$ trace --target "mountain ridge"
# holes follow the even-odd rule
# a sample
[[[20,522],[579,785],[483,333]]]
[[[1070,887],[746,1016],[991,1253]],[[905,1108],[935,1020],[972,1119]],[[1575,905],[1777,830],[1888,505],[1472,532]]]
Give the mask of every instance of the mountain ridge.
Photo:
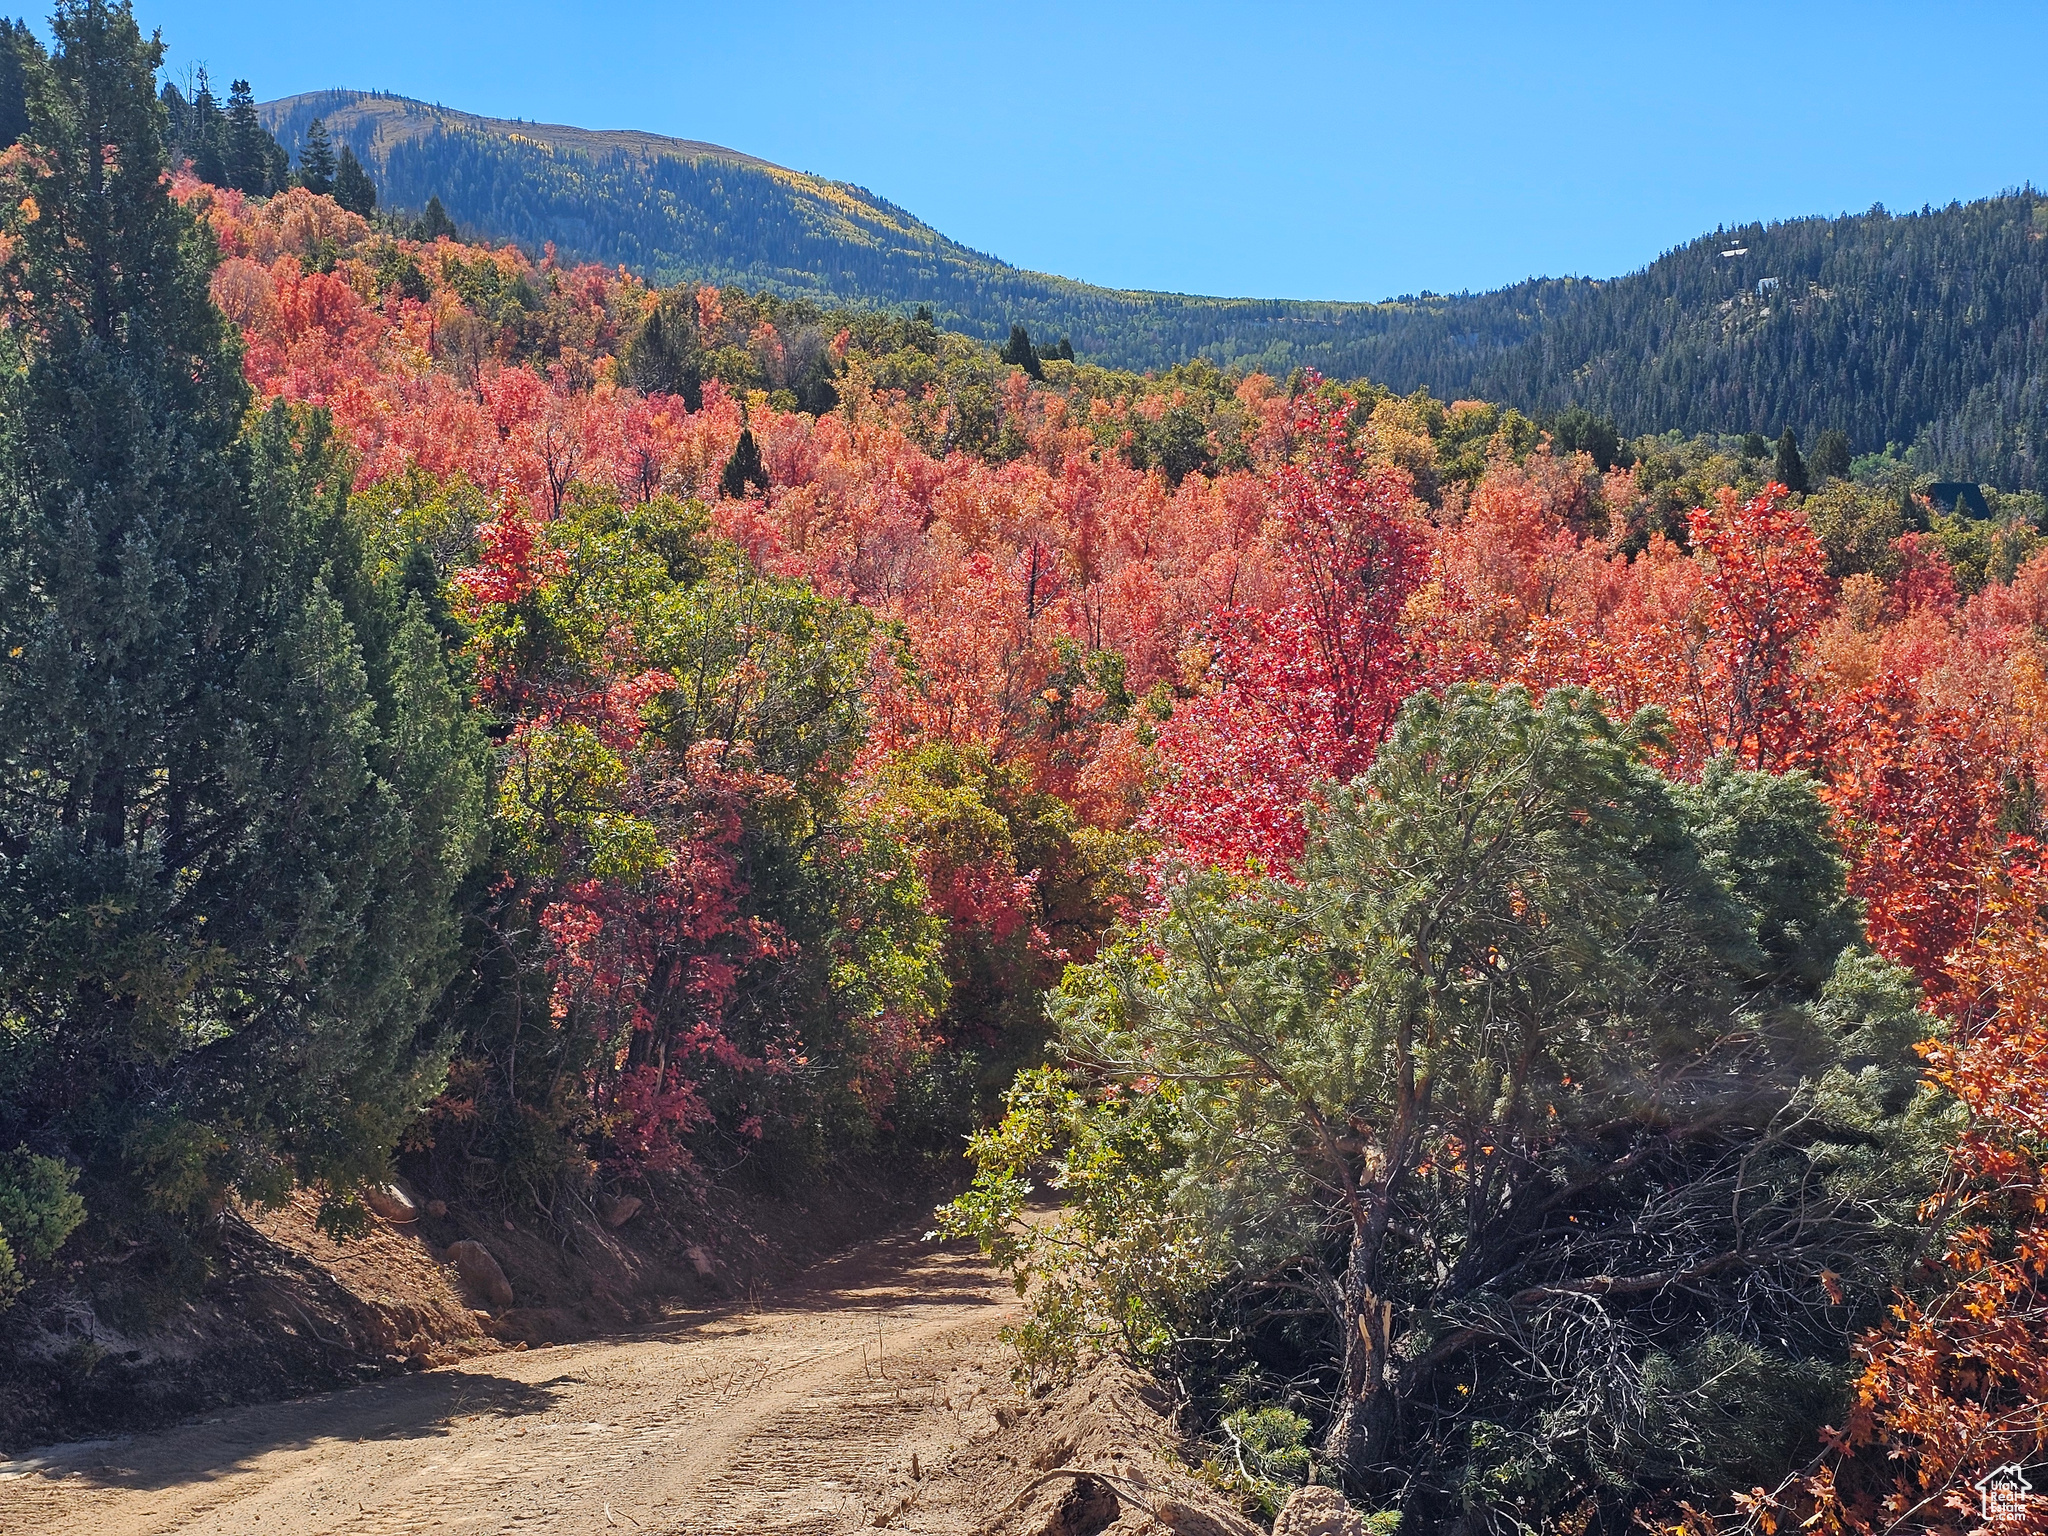
[[[261,108],[264,124],[294,152],[315,115],[372,170],[387,205],[417,209],[435,195],[463,227],[537,250],[552,241],[565,259],[624,266],[655,282],[715,282],[829,305],[928,306],[940,326],[993,342],[1021,323],[1042,340],[1068,335],[1083,361],[1148,372],[1198,358],[1283,375],[1300,366],[1454,399],[1481,397],[1545,416],[1577,406],[1611,417],[1624,432],[1848,432],[1857,451],[1898,450],[1930,473],[2023,488],[2048,487],[2048,203],[2028,185],[1994,198],[1896,215],[1883,211],[1724,227],[1673,247],[1634,272],[1611,277],[1536,277],[1489,292],[1366,301],[1222,297],[1110,288],[1013,266],[952,239],[876,193],[702,141],[487,118],[388,94],[330,90],[280,99]]]
[[[1317,352],[1318,332],[1345,332],[1379,305],[1340,301],[1229,298],[1109,288],[1016,267],[950,238],[866,188],[805,173],[719,146],[626,130],[581,130],[487,118],[384,93],[330,90],[282,98],[261,106],[263,123],[295,155],[313,117],[372,170],[386,204],[417,209],[433,194],[464,227],[538,248],[551,239],[566,256],[624,265],[658,281],[697,280],[770,288],[790,297],[904,307],[925,302],[940,324],[986,339],[1001,339],[1015,321],[1035,333],[1068,334],[1096,360],[1115,366],[1153,366],[1164,356],[1212,355],[1285,370],[1300,352]],[[599,203],[612,215],[609,230],[591,215]],[[1335,373],[1341,358],[1309,358]]]
[[[687,157],[718,158],[775,169],[786,169],[758,156],[706,141],[691,140],[634,129],[593,129],[521,119],[501,119],[384,92],[331,88],[292,95],[260,106],[267,127],[297,119],[288,148],[303,134],[304,122],[320,116],[331,132],[357,121],[372,123],[380,136],[371,142],[387,149],[390,142],[409,136],[400,131],[408,118],[419,111],[472,130],[513,130],[546,143],[579,149],[606,148],[674,153]],[[378,110],[380,103],[406,110],[399,112]]]

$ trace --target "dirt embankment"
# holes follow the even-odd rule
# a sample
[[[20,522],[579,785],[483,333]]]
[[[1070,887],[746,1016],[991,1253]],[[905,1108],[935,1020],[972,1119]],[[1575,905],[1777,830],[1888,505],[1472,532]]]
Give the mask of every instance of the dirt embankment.
[[[858,1248],[756,1303],[676,1315],[613,1339],[501,1352],[291,1403],[233,1411],[146,1436],[62,1446],[0,1464],[0,1529],[77,1536],[234,1532],[688,1532],[695,1536],[874,1529],[1009,1536],[1089,1536],[1169,1530],[1192,1536],[1243,1536],[1256,1530],[1172,1463],[1165,1406],[1151,1387],[1107,1364],[1062,1391],[1031,1399],[1013,1388],[996,1331],[1019,1314],[1015,1293],[977,1258],[903,1234]]]
[[[144,1429],[238,1404],[288,1398],[516,1349],[594,1337],[661,1317],[674,1306],[714,1306],[744,1300],[833,1251],[926,1212],[945,1192],[943,1172],[906,1177],[898,1170],[848,1171],[803,1199],[718,1196],[673,1210],[600,1202],[550,1221],[514,1226],[495,1210],[413,1185],[414,1215],[376,1219],[367,1235],[337,1243],[317,1230],[310,1195],[275,1211],[229,1210],[201,1254],[205,1276],[159,1274],[160,1253],[140,1248],[67,1254],[65,1268],[0,1317],[0,1455],[37,1444]],[[482,1245],[511,1286],[509,1304],[450,1259],[462,1242]]]

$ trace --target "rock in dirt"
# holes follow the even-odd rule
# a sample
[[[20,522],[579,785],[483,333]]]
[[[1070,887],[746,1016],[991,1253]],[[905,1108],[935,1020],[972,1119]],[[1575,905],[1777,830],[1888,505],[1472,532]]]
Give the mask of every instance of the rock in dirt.
[[[1337,1490],[1316,1486],[1297,1489],[1289,1498],[1274,1523],[1273,1536],[1366,1536],[1366,1526],[1362,1519]]]
[[[413,1201],[404,1191],[394,1184],[373,1185],[364,1191],[364,1202],[375,1215],[394,1223],[409,1223],[417,1219],[419,1212]]]
[[[714,1266],[709,1256],[701,1246],[692,1243],[686,1250],[686,1256],[690,1261],[696,1274],[700,1276],[710,1276],[714,1271]]]
[[[446,1252],[447,1261],[454,1264],[465,1284],[496,1307],[509,1307],[514,1300],[512,1288],[497,1260],[482,1244],[473,1240],[462,1240],[450,1245]]]
[[[1117,1520],[1121,1512],[1120,1502],[1112,1486],[1099,1478],[1083,1475],[1075,1478],[1042,1528],[1042,1536],[1096,1536]]]
[[[448,1213],[448,1207],[445,1201],[437,1198],[428,1200],[426,1207],[427,1215],[437,1219],[445,1218]]]
[[[1112,1361],[1095,1361],[1052,1395],[1028,1402],[998,1391],[974,1406],[954,1400],[956,1389],[948,1388],[946,1407],[969,1441],[940,1466],[925,1467],[926,1479],[979,1486],[983,1507],[1000,1511],[971,1525],[989,1536],[1036,1536],[1083,1529],[1179,1536],[1267,1536],[1264,1524],[1253,1524],[1185,1469],[1171,1421],[1172,1391]],[[1076,1486],[1083,1477],[1105,1489],[1098,1495]],[[1103,1515],[1109,1523],[1093,1527],[1091,1515]],[[1119,1515],[1106,1494],[1122,1504]]]
[[[643,1202],[640,1197],[631,1195],[615,1196],[606,1195],[599,1198],[597,1202],[598,1213],[607,1227],[616,1229],[624,1225],[642,1208]]]

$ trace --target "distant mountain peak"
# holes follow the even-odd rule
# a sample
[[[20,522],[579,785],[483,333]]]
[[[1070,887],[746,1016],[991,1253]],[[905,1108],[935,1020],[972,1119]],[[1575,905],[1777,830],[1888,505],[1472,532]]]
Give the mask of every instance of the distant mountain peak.
[[[512,136],[553,147],[597,155],[619,153],[645,158],[716,159],[773,170],[787,170],[762,158],[716,144],[627,129],[590,129],[564,125],[492,118],[393,94],[337,88],[294,95],[259,105],[264,124],[295,155],[307,122],[319,117],[330,134],[358,146],[357,131],[368,129],[357,156],[381,169],[394,146],[424,138],[437,129],[458,129],[478,134]]]

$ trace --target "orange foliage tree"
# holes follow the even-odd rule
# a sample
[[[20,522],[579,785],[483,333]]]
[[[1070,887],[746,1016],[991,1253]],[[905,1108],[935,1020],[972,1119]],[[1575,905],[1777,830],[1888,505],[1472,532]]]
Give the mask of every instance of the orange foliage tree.
[[[1862,1363],[1850,1416],[1808,1490],[1818,1505],[1811,1522],[1829,1530],[1970,1533],[1985,1527],[1976,1482],[2004,1464],[2036,1464],[2048,1451],[2048,918],[2048,877],[2029,848],[1999,869],[1986,883],[1983,927],[1952,963],[1963,1006],[1952,1033],[1925,1046],[1931,1079],[1957,1100],[1968,1120],[1952,1154],[1949,1178],[1929,1213],[1949,1225],[1946,1243],[1923,1283],[1899,1300],[1887,1325],[1857,1346]],[[2048,1529],[2048,1498],[2036,1493],[2028,1514],[2005,1529]]]
[[[1201,694],[1176,713],[1161,739],[1167,779],[1152,798],[1148,815],[1174,854],[1201,862],[1283,868],[1300,854],[1304,833],[1302,807],[1320,783],[1347,781],[1362,771],[1420,672],[1401,617],[1428,570],[1426,534],[1406,475],[1394,466],[1362,463],[1351,443],[1346,412],[1312,392],[1304,396],[1294,428],[1305,449],[1301,462],[1284,461],[1273,475],[1274,538],[1286,576],[1285,601],[1268,609],[1237,605],[1216,615],[1206,638],[1213,677]]]

